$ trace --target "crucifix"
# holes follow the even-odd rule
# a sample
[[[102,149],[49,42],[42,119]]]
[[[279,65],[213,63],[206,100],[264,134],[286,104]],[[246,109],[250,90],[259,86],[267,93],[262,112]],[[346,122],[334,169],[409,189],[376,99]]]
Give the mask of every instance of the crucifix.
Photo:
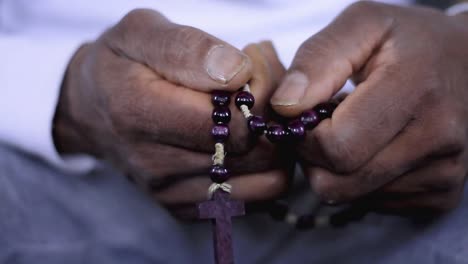
[[[232,242],[232,224],[231,217],[245,215],[245,210],[244,203],[240,201],[231,200],[228,193],[218,188],[213,194],[212,199],[198,204],[198,218],[203,219],[211,219],[213,227],[213,237],[215,260],[215,264],[233,264],[234,262]]]

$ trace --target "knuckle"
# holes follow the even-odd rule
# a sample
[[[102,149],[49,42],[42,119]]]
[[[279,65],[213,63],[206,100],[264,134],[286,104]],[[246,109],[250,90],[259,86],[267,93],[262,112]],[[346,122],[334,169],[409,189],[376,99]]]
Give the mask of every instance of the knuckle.
[[[136,119],[132,118],[133,112],[137,112],[136,108],[136,104],[131,102],[130,98],[123,100],[115,96],[109,99],[110,103],[108,109],[108,114],[112,123],[113,127],[116,131],[126,130],[130,130],[134,128],[136,124]]]
[[[160,131],[156,125],[160,118],[154,108],[155,103],[152,97],[139,96],[135,94],[135,89],[127,89],[115,94],[108,99],[108,113],[110,121],[114,130],[119,133],[128,135],[133,134],[138,134],[151,131],[152,138],[158,138]]]
[[[119,107],[120,104],[111,104],[108,110],[108,115],[113,127],[115,131],[119,132],[123,130],[127,130],[133,127],[133,120],[132,118],[128,118],[128,107]]]
[[[342,52],[337,48],[342,41],[337,37],[336,28],[330,27],[311,37],[301,44],[293,62],[296,69],[307,71],[306,68],[313,67],[310,63],[311,57],[319,64],[329,64],[329,67],[339,71],[343,71],[347,74],[351,74],[353,65],[347,60],[343,60],[341,56],[337,56],[337,52]]]
[[[202,31],[201,30],[194,27],[185,25],[181,25],[181,26],[176,27],[173,32],[177,39],[189,43],[199,42],[203,40],[206,36],[206,34]]]
[[[126,29],[130,29],[139,26],[145,25],[148,20],[153,20],[151,19],[162,17],[162,15],[156,11],[154,10],[142,8],[137,8],[139,9],[134,9],[127,13],[121,20],[118,25],[118,26],[123,28]]]
[[[376,11],[376,9],[380,8],[381,4],[377,3],[373,1],[364,0],[362,1],[358,1],[350,5],[346,10],[348,12],[362,14],[371,14]]]
[[[320,147],[323,151],[326,160],[329,166],[339,173],[349,173],[354,171],[361,166],[364,161],[364,157],[366,156],[365,149],[353,143],[349,140],[345,139],[338,139],[329,135],[325,135],[318,133],[317,136],[317,140]]]
[[[109,46],[118,51],[124,49],[124,46],[132,47],[137,44],[139,39],[144,38],[143,42],[148,42],[153,39],[154,31],[161,29],[157,25],[167,22],[166,18],[155,10],[147,9],[134,9],[128,13],[118,22],[116,26],[112,28],[104,34],[104,38]]]
[[[440,75],[439,71],[434,69],[437,67],[437,62],[430,61],[431,59],[426,57],[424,64],[428,65],[429,69],[423,69],[419,72],[417,77],[420,82],[418,86],[415,94],[420,99],[414,104],[419,107],[423,107],[429,105],[440,105],[440,100],[446,95],[442,94],[445,92],[443,88],[447,85],[444,83],[443,79]],[[414,76],[407,78],[415,78]]]
[[[169,29],[166,35],[166,40],[162,48],[167,51],[171,51],[168,54],[172,55],[170,59],[178,59],[183,60],[185,55],[189,54],[185,51],[191,51],[195,53],[200,52],[206,52],[206,49],[210,47],[214,44],[214,39],[209,35],[201,30],[190,26],[182,25],[178,25]]]
[[[320,200],[328,204],[335,204],[339,203],[345,199],[345,193],[335,186],[329,181],[327,179],[324,175],[318,173],[310,176],[310,180],[313,192],[317,195]]]
[[[298,60],[305,63],[309,59],[305,56],[315,55],[313,56],[328,58],[333,54],[333,45],[337,40],[334,34],[330,33],[328,31],[324,31],[312,37],[301,44],[297,52],[302,56],[297,56]]]
[[[439,155],[457,154],[463,151],[465,147],[465,143],[466,133],[465,129],[460,125],[460,120],[457,116],[452,114],[448,111],[444,111],[446,112],[441,112],[439,117],[435,125],[432,130],[432,137],[438,149]]]
[[[136,22],[140,19],[146,14],[147,10],[143,9],[133,9],[124,16],[121,21],[124,24],[135,22]]]

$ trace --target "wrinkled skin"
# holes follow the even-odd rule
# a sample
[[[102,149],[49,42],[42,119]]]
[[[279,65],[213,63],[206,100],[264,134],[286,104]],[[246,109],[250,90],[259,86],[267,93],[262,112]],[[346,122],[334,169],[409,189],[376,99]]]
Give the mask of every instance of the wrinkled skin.
[[[97,41],[83,45],[77,52],[69,65],[64,82],[55,121],[55,142],[63,154],[88,153],[107,161],[130,176],[153,195],[157,201],[168,206],[188,204],[205,200],[210,180],[208,174],[215,143],[210,133],[213,122],[211,118],[212,107],[210,91],[220,89],[234,93],[249,80],[257,103],[252,111],[258,114],[266,114],[269,99],[285,70],[279,61],[270,41],[249,45],[241,52],[228,44],[195,28],[173,24],[154,10],[133,10],[115,26],[103,34]],[[235,107],[231,97],[232,120],[230,124],[231,134],[227,147],[228,156],[227,164],[233,175],[228,182],[233,185],[233,198],[254,201],[270,199],[283,192],[287,184],[286,171],[287,161],[279,156],[277,148],[263,138],[257,141],[249,137],[245,119]],[[230,50],[230,54],[237,54],[237,65],[223,65],[228,69],[234,69],[234,73],[221,76],[207,70],[207,58],[214,48],[221,45]],[[218,62],[225,63],[234,61],[221,56]]]
[[[280,81],[284,71],[270,43],[251,44],[240,53],[228,44],[194,28],[173,24],[154,11],[138,10],[132,12],[95,42],[83,46],[74,57],[68,68],[57,112],[54,132],[56,143],[62,153],[88,153],[107,160],[130,175],[151,192],[158,201],[168,205],[191,203],[204,200],[209,183],[206,172],[210,166],[213,143],[209,134],[212,123],[210,117],[212,109],[209,92],[215,89],[234,91],[250,80],[257,102],[253,112],[267,115],[269,100],[276,112],[287,117],[293,117],[321,102],[329,101],[349,77],[357,84],[356,90],[344,99],[331,118],[321,123],[297,148],[300,162],[315,192],[327,203],[364,203],[371,209],[394,213],[442,212],[455,207],[460,199],[467,173],[468,49],[468,15],[449,17],[433,9],[400,7],[370,2],[359,2],[349,7],[325,29],[304,42],[285,77]],[[230,125],[232,132],[228,145],[228,166],[233,169],[233,197],[252,201],[270,199],[283,191],[287,184],[285,169],[289,163],[278,155],[278,150],[262,138],[257,142],[249,138],[244,119],[231,103],[233,118]],[[233,49],[231,53],[241,54],[243,67],[225,66],[236,71],[221,78],[212,72],[207,74],[205,61],[212,48],[219,45]],[[293,87],[305,85],[302,94]],[[292,95],[300,96],[300,100],[293,100]]]
[[[398,214],[403,213],[442,212],[455,207],[459,202],[467,175],[468,85],[468,17],[465,13],[451,18],[436,10],[418,7],[400,7],[370,2],[359,2],[349,7],[327,27],[304,42],[298,51],[291,68],[271,100],[274,109],[282,115],[291,117],[321,102],[329,100],[350,77],[358,87],[338,107],[331,118],[321,123],[298,148],[302,165],[314,191],[325,201],[334,204],[348,202],[363,202],[375,209]],[[306,85],[302,99],[294,101],[290,96],[298,91],[293,86]]]

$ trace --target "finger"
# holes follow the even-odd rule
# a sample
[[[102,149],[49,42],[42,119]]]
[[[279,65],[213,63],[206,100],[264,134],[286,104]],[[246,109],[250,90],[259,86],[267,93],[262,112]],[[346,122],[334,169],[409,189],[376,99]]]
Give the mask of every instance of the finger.
[[[143,186],[147,186],[152,190],[156,190],[163,189],[176,182],[208,172],[212,163],[212,159],[210,154],[196,152],[186,149],[164,144],[156,144],[143,140],[139,140],[138,142],[130,143],[127,151],[126,164],[114,164],[120,166],[124,165],[127,166],[124,170],[129,172],[132,177]]]
[[[399,196],[405,196],[417,193],[438,192],[447,192],[457,188],[462,184],[463,186],[467,171],[464,161],[466,159],[465,155],[455,155],[453,156],[439,159],[431,161],[428,165],[421,168],[417,168],[399,177],[393,181],[387,184],[377,191],[377,195],[382,196],[396,197]]]
[[[271,199],[281,194],[287,188],[287,176],[283,171],[277,170],[251,174],[231,178],[226,182],[232,185],[232,189],[231,198],[246,201],[261,201]],[[206,176],[202,176],[197,178],[193,178],[174,185],[162,191],[153,194],[155,198],[165,204],[171,205],[178,204],[191,204],[207,200],[208,189],[212,181]]]
[[[259,43],[260,50],[266,58],[269,63],[270,69],[271,74],[275,84],[277,85],[283,77],[286,72],[286,70],[284,66],[280,60],[278,56],[278,54],[272,42],[270,41],[263,41]]]
[[[400,176],[417,167],[432,161],[436,157],[450,157],[460,155],[463,148],[463,144],[464,132],[459,129],[455,129],[446,131],[448,125],[439,127],[439,131],[432,126],[432,122],[428,122],[421,124],[415,124],[397,137],[385,148],[363,166],[357,170],[349,174],[338,174],[323,168],[315,167],[306,169],[313,188],[325,201],[333,201],[338,203],[350,201],[354,200],[376,190]],[[449,133],[446,137],[434,136],[441,133]]]
[[[409,216],[413,216],[424,217],[447,212],[459,205],[461,198],[462,198],[464,186],[462,184],[451,190],[447,191],[431,192],[417,193],[404,196],[382,196],[374,197],[372,196],[367,199],[369,207],[378,212],[385,213]]]
[[[159,191],[185,180],[198,177],[204,174],[209,170],[213,163],[211,154],[196,152],[190,150],[169,145],[157,144],[139,139],[139,140],[131,144],[127,152],[132,154],[126,157],[127,163],[125,164],[129,168],[122,168],[126,171],[130,171],[130,174],[143,186],[147,186],[152,191]],[[230,154],[225,161],[225,165],[232,176],[251,174],[252,173],[273,170],[286,170],[292,167],[294,161],[283,156],[282,158],[278,148],[271,144],[266,140],[260,140],[255,148],[246,154],[240,155]],[[124,164],[115,164],[118,166]]]
[[[285,78],[271,100],[274,109],[280,114],[286,116],[295,116],[319,103],[327,101],[344,85],[347,79],[361,68],[372,54],[382,43],[384,39],[391,29],[393,24],[393,19],[385,13],[382,4],[369,2],[359,2],[349,7],[328,26],[320,32],[310,38],[301,45]]]
[[[253,65],[252,72],[252,77],[249,83],[251,92],[254,96],[255,100],[255,104],[252,110],[253,114],[261,115],[269,104],[269,99],[273,93],[277,85],[278,77],[274,74],[280,74],[282,65],[278,60],[271,42],[265,42],[257,44],[251,44],[245,47],[243,50],[251,60]]]
[[[233,91],[237,89],[247,82],[251,74],[251,64],[249,58],[242,52],[230,45],[198,29],[172,23],[158,12],[147,9],[137,9],[128,14],[113,28],[104,35],[104,41],[112,50],[118,54],[132,59],[143,64],[147,65],[170,82],[203,91],[210,91],[216,89],[223,89]]]
[[[411,97],[401,93],[394,93],[404,83],[408,83],[399,76],[386,70],[382,70],[377,72],[368,80],[360,85],[358,90],[348,96],[336,109],[331,119],[325,120],[309,134],[305,144],[310,144],[308,150],[312,148],[320,149],[322,156],[334,170],[343,173],[349,173],[362,166],[387,145],[415,118],[418,104],[417,97]]]
[[[322,152],[334,170],[344,173],[348,173],[360,167],[392,140],[406,125],[412,119],[421,94],[427,90],[426,86],[435,84],[417,82],[428,78],[418,78],[406,75],[387,53],[374,50],[384,45],[385,39],[389,38],[393,19],[383,11],[382,4],[361,2],[350,7],[329,26],[305,43],[299,51],[290,71],[276,92],[271,101],[275,110],[284,115],[296,115],[320,102],[329,100],[342,86],[349,77],[363,68],[364,64],[374,65],[368,76],[345,101],[338,106],[331,119],[321,123],[311,134],[317,141]],[[296,103],[278,103],[281,96],[296,96],[302,99]],[[425,87],[420,89],[412,89],[410,94],[403,87]],[[304,93],[299,93],[296,89],[303,89]],[[374,60],[373,64],[368,62]]]
[[[145,138],[156,143],[167,144],[196,151],[213,153],[215,142],[211,134],[213,123],[211,117],[213,109],[211,102],[211,95],[206,93],[170,83],[145,66],[124,58],[104,49],[100,53],[103,58],[98,61],[107,63],[98,66],[117,69],[108,73],[107,80],[105,85],[107,93],[103,100],[107,101],[110,107],[110,114],[112,123],[118,131],[138,140]],[[255,67],[254,78],[252,82],[252,91],[257,100],[252,113],[262,115],[268,103],[267,96],[273,91],[273,86],[266,61],[257,48],[250,48],[249,52]],[[244,117],[231,100],[230,111],[232,116],[230,124],[230,135],[226,143],[226,150],[230,153],[245,153],[253,148],[255,142],[249,133]]]
[[[135,141],[141,141],[171,145],[182,148],[209,153],[213,153],[215,142],[211,134],[213,123],[211,117],[213,109],[210,94],[198,91],[168,82],[143,65],[119,56],[104,48],[100,53],[102,57],[101,62],[97,67],[113,68],[115,70],[107,72],[104,88],[104,94],[102,100],[108,104],[108,113],[112,129],[119,133],[122,137],[129,138]],[[252,148],[252,141],[248,141],[249,137],[248,130],[245,126],[245,119],[232,103],[230,109],[232,116],[230,124],[230,135],[226,144],[227,151],[236,153],[245,152]]]

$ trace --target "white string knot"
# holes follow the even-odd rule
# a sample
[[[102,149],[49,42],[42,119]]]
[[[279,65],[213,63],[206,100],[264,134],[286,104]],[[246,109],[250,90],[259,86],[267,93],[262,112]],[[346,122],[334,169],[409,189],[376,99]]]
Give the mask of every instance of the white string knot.
[[[242,112],[242,113],[246,119],[251,118],[249,117],[253,116],[248,107],[249,106],[243,105],[242,106],[241,104],[240,109]]]
[[[240,109],[242,113],[247,120],[249,118],[254,115],[250,112],[250,111],[247,105],[240,105]],[[250,87],[248,83],[243,86],[242,90],[246,92],[251,93]]]
[[[223,165],[226,154],[224,150],[224,145],[221,143],[216,143],[215,146],[215,153],[212,157],[213,165]]]
[[[224,182],[225,183],[212,183],[208,189],[208,199],[211,199],[214,193],[219,189],[220,189],[225,192],[230,193],[231,193],[232,189],[232,185],[229,184]]]

